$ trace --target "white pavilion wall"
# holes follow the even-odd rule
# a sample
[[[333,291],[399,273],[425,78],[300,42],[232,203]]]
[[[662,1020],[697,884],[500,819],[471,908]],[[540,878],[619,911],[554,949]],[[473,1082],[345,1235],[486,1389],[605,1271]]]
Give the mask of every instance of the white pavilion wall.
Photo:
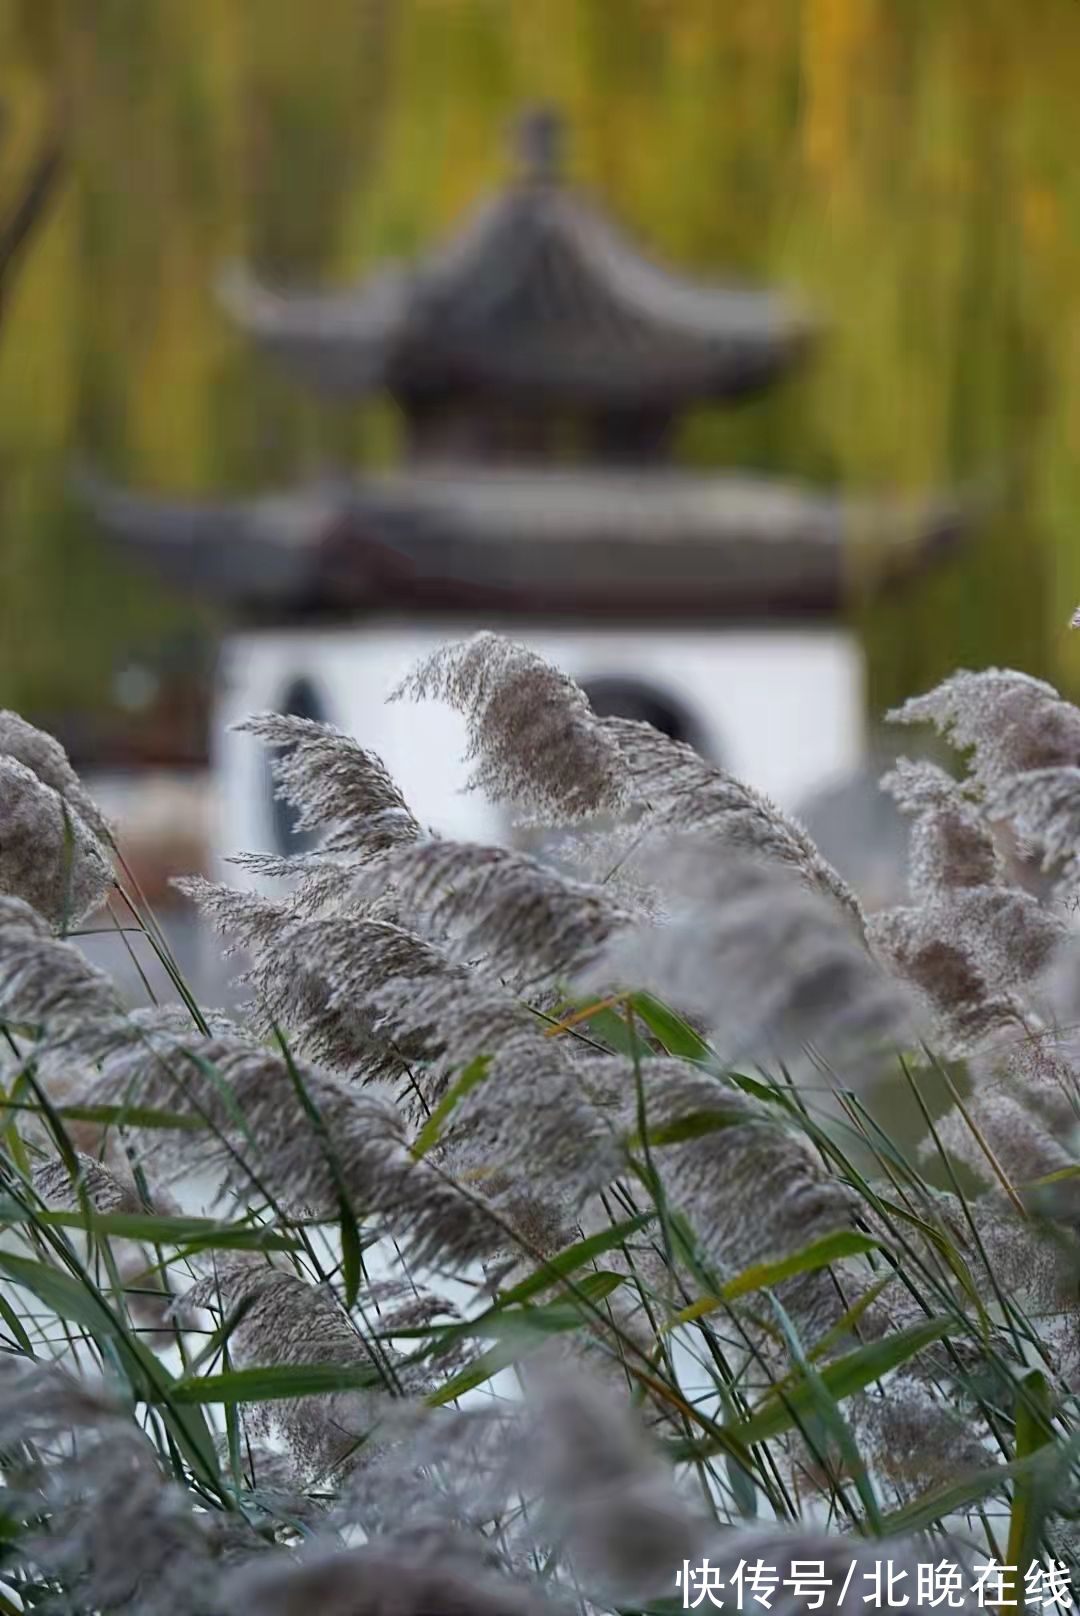
[[[620,678],[633,681],[685,711],[705,751],[788,809],[858,766],[862,753],[862,661],[854,638],[838,627],[755,630],[605,629],[591,627],[507,630],[579,680]],[[235,850],[274,850],[274,823],[264,749],[251,736],[230,732],[230,726],[251,712],[279,709],[290,686],[302,678],[315,690],[326,717],[382,756],[419,818],[443,834],[480,839],[502,835],[505,817],[474,794],[464,794],[464,727],[461,718],[439,703],[386,703],[385,696],[420,655],[486,625],[450,619],[421,625],[383,621],[336,629],[253,631],[234,635],[224,645],[212,744],[219,810],[216,855],[219,861]]]

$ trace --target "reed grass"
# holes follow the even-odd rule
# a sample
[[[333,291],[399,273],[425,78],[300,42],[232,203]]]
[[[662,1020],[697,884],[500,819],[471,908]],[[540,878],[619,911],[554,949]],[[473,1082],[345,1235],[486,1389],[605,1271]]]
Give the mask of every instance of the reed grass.
[[[0,775],[0,1022],[6,1049],[0,1140],[0,1611],[294,1612],[668,1611],[687,1601],[686,1575],[707,1561],[727,1604],[795,1612],[807,1602],[792,1568],[814,1566],[833,1602],[950,1607],[1069,1608],[1077,1563],[1080,1277],[1071,823],[1080,716],[1047,687],[1011,674],[964,675],[905,711],[957,737],[969,766],[954,779],[916,761],[892,785],[915,824],[911,896],[899,910],[872,916],[799,828],[762,798],[647,727],[596,718],[575,686],[519,649],[488,636],[442,651],[404,693],[453,700],[466,711],[479,784],[495,797],[574,828],[590,845],[610,835],[620,882],[589,881],[515,850],[443,841],[422,830],[378,759],[331,729],[285,718],[252,722],[253,737],[278,749],[278,784],[322,843],[313,853],[262,866],[281,888],[273,899],[199,883],[189,889],[245,961],[250,1002],[233,1018],[197,1004],[79,781],[11,720],[20,755]],[[161,956],[181,1003],[129,1006],[81,953],[71,896],[85,860],[111,868],[129,942]],[[1050,869],[1038,883],[1000,848],[1010,814]],[[917,1125],[894,1130],[898,1094]]]

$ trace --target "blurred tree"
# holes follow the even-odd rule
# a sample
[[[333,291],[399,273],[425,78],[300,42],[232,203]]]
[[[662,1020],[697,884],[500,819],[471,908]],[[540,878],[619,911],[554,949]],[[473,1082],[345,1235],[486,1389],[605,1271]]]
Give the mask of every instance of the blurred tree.
[[[10,205],[8,213],[0,221],[0,319],[2,319],[5,295],[11,283],[16,267],[58,186],[63,174],[65,151],[65,140],[61,121],[59,115],[46,130],[31,167]],[[0,107],[0,132],[2,132],[3,111]]]
[[[932,680],[955,662],[1007,661],[1080,684],[1080,638],[1063,630],[1080,592],[1080,554],[1072,530],[1080,499],[1080,175],[1073,160],[1080,5],[1056,0],[729,0],[544,0],[543,6],[474,0],[91,0],[0,0],[0,99],[12,110],[0,157],[0,217],[18,197],[61,87],[71,112],[70,175],[28,246],[8,297],[0,369],[0,699],[37,710],[109,702],[114,669],[205,619],[116,567],[64,492],[67,466],[82,452],[133,484],[189,491],[277,484],[333,461],[376,464],[394,453],[397,427],[389,407],[345,414],[307,399],[245,348],[222,317],[212,290],[222,264],[244,254],[283,279],[341,281],[387,256],[407,255],[443,232],[505,171],[503,137],[518,104],[541,97],[561,103],[571,124],[571,169],[660,255],[708,275],[731,274],[797,286],[831,323],[819,360],[806,377],[734,413],[704,411],[687,425],[681,451],[693,463],[739,461],[864,491],[997,483],[1002,509],[971,553],[903,598],[863,611],[874,709]]]

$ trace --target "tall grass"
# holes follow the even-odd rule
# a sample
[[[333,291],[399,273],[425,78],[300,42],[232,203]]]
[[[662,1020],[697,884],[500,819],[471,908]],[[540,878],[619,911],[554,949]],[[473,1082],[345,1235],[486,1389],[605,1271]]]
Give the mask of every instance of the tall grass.
[[[890,783],[914,823],[911,901],[872,917],[799,828],[766,800],[645,726],[597,718],[574,685],[521,648],[484,635],[419,667],[400,694],[451,701],[466,714],[478,785],[566,832],[548,859],[424,833],[379,761],[354,740],[310,721],[260,717],[248,727],[275,749],[278,783],[322,845],[295,860],[249,859],[281,893],[269,898],[198,882],[190,889],[245,961],[251,1002],[236,1020],[194,1003],[104,824],[54,745],[8,715],[0,726],[0,1014],[7,1051],[0,1149],[0,1465],[3,1469],[0,1610],[255,1612],[661,1610],[711,1597],[735,1606],[801,1610],[815,1575],[827,1604],[1062,1608],[1077,1566],[1075,1393],[1080,1355],[1070,919],[1080,787],[1080,713],[1021,674],[959,675],[897,716],[936,724],[965,751],[962,776],[910,763]],[[108,887],[108,913],[165,963],[180,1004],[129,1007],[79,950],[78,933]],[[1040,884],[1005,836],[1011,823],[1050,866]]]

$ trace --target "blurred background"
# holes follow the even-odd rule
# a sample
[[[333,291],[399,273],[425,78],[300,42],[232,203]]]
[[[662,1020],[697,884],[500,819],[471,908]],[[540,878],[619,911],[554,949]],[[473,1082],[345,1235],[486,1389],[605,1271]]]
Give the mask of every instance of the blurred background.
[[[832,728],[859,730],[837,744],[830,777],[801,783],[763,753],[761,780],[842,836],[891,849],[893,832],[866,782],[876,757],[875,716],[960,665],[1013,664],[1080,695],[1080,639],[1064,627],[1080,595],[1080,500],[1080,4],[1064,0],[464,0],[0,0],[0,702],[55,730],[125,827],[150,896],[163,897],[172,871],[209,865],[233,844],[221,792],[248,789],[217,771],[216,714],[246,693],[259,636],[240,635],[230,601],[161,581],[110,542],[70,479],[79,464],[144,494],[237,498],[302,485],[331,471],[377,476],[407,458],[407,417],[385,389],[345,405],[295,383],[224,310],[217,290],[223,265],[246,261],[272,284],[338,289],[390,260],[418,264],[512,176],[506,137],[526,105],[557,107],[565,127],[564,175],[643,252],[691,282],[750,282],[791,292],[824,328],[810,359],[745,401],[692,400],[673,420],[669,464],[683,472],[737,469],[850,499],[970,497],[979,509],[966,538],[899,588],[850,593],[840,613],[859,676],[824,678],[817,701],[847,704]],[[757,640],[747,663],[724,661],[686,679],[704,724],[717,682],[757,681],[771,654]],[[621,676],[650,625],[636,620],[598,676]],[[348,633],[355,597],[331,628],[305,624],[305,645]],[[297,664],[286,704],[322,708]],[[782,753],[800,726],[779,714],[770,747]],[[669,642],[653,638],[653,662],[662,670]],[[750,644],[733,620],[727,649]],[[289,844],[278,815],[266,835]],[[587,645],[587,615],[570,647]]]

